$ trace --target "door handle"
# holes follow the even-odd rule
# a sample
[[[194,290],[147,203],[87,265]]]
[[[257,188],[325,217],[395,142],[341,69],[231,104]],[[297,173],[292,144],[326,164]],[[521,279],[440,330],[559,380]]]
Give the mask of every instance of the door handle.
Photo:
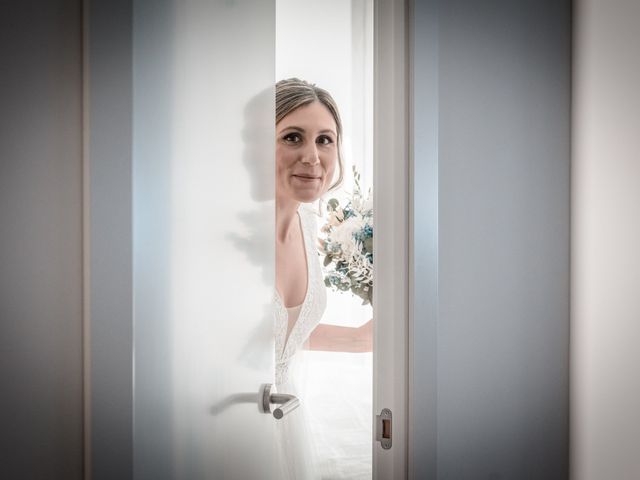
[[[285,415],[296,409],[300,404],[300,400],[295,396],[291,394],[286,394],[276,393],[275,387],[271,384],[262,384],[259,391],[258,401],[260,412],[267,414],[272,413],[276,419],[282,419],[284,415]],[[271,408],[271,404],[280,405],[272,411]]]

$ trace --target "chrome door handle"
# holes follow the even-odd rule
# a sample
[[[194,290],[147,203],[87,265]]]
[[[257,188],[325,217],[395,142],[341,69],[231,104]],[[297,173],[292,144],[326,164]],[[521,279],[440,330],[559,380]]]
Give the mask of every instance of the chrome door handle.
[[[300,405],[300,401],[296,396],[289,394],[282,394],[276,393],[275,388],[272,384],[262,384],[260,388],[258,401],[260,413],[270,414],[271,412],[276,419],[281,419],[285,415],[296,409]],[[272,411],[271,408],[271,403],[281,405]]]

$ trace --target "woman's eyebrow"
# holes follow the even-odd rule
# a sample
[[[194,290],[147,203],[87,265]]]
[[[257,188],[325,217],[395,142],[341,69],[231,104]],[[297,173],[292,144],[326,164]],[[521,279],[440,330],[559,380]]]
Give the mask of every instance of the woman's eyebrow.
[[[337,135],[336,134],[333,130],[329,129],[325,129],[323,130],[322,130],[318,133],[332,133],[333,135]]]
[[[279,132],[281,133],[288,130],[292,130],[297,131],[301,133],[306,133],[305,129],[301,127],[295,126],[288,126],[284,128]],[[329,129],[324,129],[319,132],[320,133],[332,133],[335,137],[336,133],[333,130]]]
[[[303,128],[295,126],[288,126],[279,131],[282,132],[288,130],[293,130],[298,131],[301,133],[305,133],[305,131]]]

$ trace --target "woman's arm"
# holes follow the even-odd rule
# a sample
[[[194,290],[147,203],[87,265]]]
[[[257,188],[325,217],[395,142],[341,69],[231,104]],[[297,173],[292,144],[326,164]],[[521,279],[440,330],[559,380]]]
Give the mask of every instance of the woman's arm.
[[[320,324],[314,329],[309,338],[308,349],[311,350],[360,353],[365,352],[371,352],[373,349],[373,337],[372,332],[373,321],[370,320],[360,327],[348,327],[324,324]]]

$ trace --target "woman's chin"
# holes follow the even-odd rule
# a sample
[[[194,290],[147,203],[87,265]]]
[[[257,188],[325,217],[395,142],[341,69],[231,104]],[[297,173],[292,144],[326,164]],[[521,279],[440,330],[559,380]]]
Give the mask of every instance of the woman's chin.
[[[280,190],[279,191],[277,187],[276,192],[276,196],[283,199],[286,198],[302,203],[312,203],[316,201],[324,194],[324,190],[321,188],[288,188]]]
[[[296,201],[304,203],[310,203],[315,201],[322,196],[322,188],[315,186],[309,186],[305,188],[292,188],[291,192]]]
[[[322,193],[319,192],[315,193],[310,193],[300,194],[296,196],[296,200],[302,203],[311,203],[315,201],[319,198],[320,198],[321,194]]]

